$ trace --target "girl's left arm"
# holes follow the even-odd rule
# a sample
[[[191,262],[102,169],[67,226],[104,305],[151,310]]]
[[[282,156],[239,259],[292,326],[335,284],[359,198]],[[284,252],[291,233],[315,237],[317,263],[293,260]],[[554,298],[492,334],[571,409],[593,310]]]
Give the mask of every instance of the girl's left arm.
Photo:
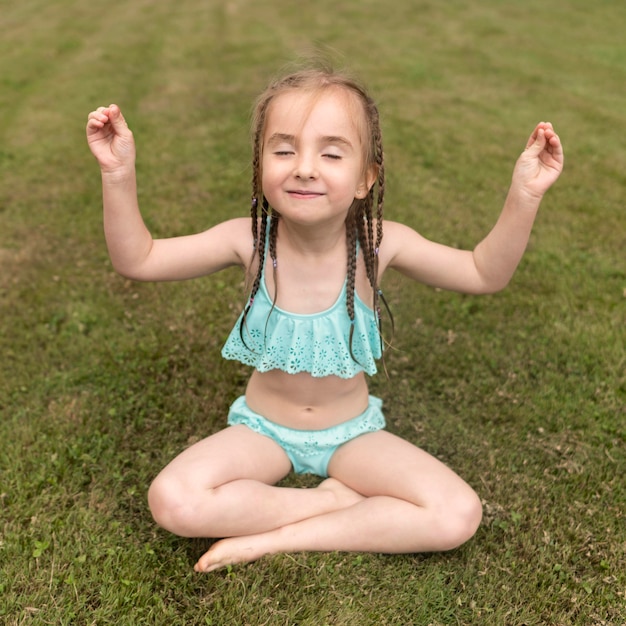
[[[385,237],[390,234],[387,263],[382,258],[383,266],[392,267],[417,280],[436,287],[469,293],[491,293],[503,289],[511,279],[525,251],[536,215],[543,196],[560,175],[563,165],[563,152],[560,140],[550,123],[539,123],[529,138],[525,149],[515,165],[511,185],[499,218],[490,233],[471,251],[458,250],[426,240],[410,229],[395,224],[391,229],[385,228]]]
[[[525,251],[536,215],[544,194],[559,177],[563,166],[563,149],[559,138],[550,123],[539,123],[530,136],[525,149],[517,161],[514,170],[510,187],[500,217],[491,232],[475,249],[473,254],[477,269],[486,283],[493,286],[495,291],[504,288],[512,277]]]

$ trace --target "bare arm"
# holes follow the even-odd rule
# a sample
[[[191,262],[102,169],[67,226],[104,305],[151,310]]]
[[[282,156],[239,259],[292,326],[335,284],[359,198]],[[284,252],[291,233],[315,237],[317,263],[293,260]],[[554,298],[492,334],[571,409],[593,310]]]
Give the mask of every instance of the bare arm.
[[[105,239],[114,268],[122,275],[137,280],[154,281],[187,279],[211,273],[232,265],[244,265],[249,259],[243,259],[244,250],[252,250],[252,238],[249,232],[249,220],[242,219],[228,221],[204,232],[189,236],[154,240],[145,225],[138,206],[135,167],[135,145],[133,136],[124,119],[119,107],[112,105],[108,107],[101,107],[89,114],[86,132],[89,146],[100,166],[102,179]]]
[[[412,278],[429,285],[466,293],[491,293],[502,289],[508,284],[524,253],[539,206],[544,194],[559,176],[563,165],[563,152],[560,140],[549,123],[539,123],[531,135],[525,150],[519,158],[514,169],[511,185],[500,216],[490,233],[472,251],[458,250],[429,241],[409,228],[396,224],[385,224],[385,237],[381,251],[381,269],[392,267]]]

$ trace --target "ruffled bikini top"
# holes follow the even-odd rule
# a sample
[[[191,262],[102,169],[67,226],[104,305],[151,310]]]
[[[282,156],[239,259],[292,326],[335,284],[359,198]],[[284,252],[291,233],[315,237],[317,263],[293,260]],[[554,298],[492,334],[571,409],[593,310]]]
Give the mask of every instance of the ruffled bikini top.
[[[290,374],[308,372],[314,377],[336,376],[347,379],[362,371],[372,376],[377,370],[375,360],[382,356],[382,345],[375,313],[359,297],[355,290],[355,316],[351,353],[350,346],[350,332],[351,322],[348,316],[346,305],[347,279],[334,305],[324,311],[311,314],[291,313],[273,305],[265,283],[265,270],[263,270],[259,289],[249,310],[242,329],[243,311],[231,332],[222,350],[222,356],[227,359],[237,360],[262,372],[278,369]]]

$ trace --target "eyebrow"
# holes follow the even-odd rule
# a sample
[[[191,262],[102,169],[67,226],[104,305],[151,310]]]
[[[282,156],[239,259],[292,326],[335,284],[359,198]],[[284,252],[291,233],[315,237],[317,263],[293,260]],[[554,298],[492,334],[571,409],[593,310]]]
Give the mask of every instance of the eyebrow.
[[[295,142],[295,137],[292,135],[281,133],[273,133],[267,141],[267,145],[274,145],[282,142],[291,143]]]
[[[343,146],[352,149],[353,145],[349,140],[341,136],[329,135],[321,137],[320,142],[322,145],[333,144]],[[282,142],[291,143],[295,143],[296,139],[294,135],[283,133],[274,133],[269,138],[266,145],[275,145]]]

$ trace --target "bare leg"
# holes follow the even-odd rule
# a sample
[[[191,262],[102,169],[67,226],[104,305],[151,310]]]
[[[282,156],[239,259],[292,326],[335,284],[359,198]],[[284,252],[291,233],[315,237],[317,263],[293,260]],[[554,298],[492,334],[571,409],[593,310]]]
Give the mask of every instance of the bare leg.
[[[152,514],[159,525],[178,535],[192,537],[230,537],[260,533],[304,519],[348,506],[362,499],[360,495],[337,480],[329,479],[315,489],[281,488],[270,486],[290,472],[291,464],[281,447],[269,438],[258,434],[243,426],[234,426],[201,441],[183,452],[164,468],[151,485],[148,496]]]
[[[474,534],[481,518],[480,500],[467,484],[443,464],[415,446],[386,432],[379,432],[362,436],[342,446],[334,456],[329,468],[331,474],[356,492],[368,497],[337,510],[300,520],[267,532],[226,539],[215,544],[199,560],[195,567],[196,571],[210,571],[227,564],[250,561],[271,553],[299,551],[332,551],[336,550],[399,553],[447,550],[462,544]]]

